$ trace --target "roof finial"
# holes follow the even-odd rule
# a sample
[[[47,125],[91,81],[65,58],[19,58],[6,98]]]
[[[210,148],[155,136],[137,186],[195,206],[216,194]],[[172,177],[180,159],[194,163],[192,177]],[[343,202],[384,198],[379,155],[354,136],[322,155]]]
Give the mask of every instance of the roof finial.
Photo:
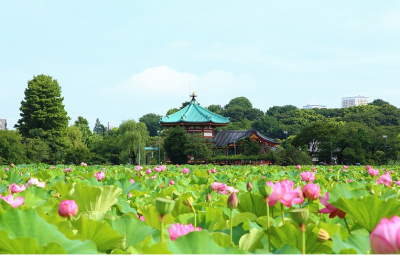
[[[192,97],[192,101],[196,101],[196,99],[194,99],[198,96],[197,95],[196,96],[194,91],[193,90],[192,95],[189,96]]]

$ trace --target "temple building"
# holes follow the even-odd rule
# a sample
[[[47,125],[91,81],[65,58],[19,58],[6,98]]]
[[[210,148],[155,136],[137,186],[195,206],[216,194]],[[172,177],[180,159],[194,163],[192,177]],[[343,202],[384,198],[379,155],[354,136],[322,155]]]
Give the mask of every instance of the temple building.
[[[236,154],[241,152],[236,152],[236,141],[246,138],[249,138],[260,143],[261,150],[265,153],[267,147],[274,147],[279,145],[279,142],[264,135],[254,129],[241,131],[231,130],[215,130],[216,127],[225,126],[229,124],[229,118],[218,115],[200,106],[196,99],[197,96],[193,93],[191,96],[192,98],[188,105],[177,112],[162,118],[160,120],[161,125],[165,127],[171,127],[180,126],[186,130],[187,134],[193,134],[200,133],[203,137],[208,138],[212,141],[216,148],[226,148],[226,155]]]

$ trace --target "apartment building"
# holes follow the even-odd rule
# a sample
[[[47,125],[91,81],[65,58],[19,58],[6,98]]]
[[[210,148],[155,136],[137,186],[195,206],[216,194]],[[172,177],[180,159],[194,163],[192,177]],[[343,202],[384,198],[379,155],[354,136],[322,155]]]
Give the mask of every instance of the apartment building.
[[[369,104],[369,97],[362,96],[360,95],[361,96],[347,97],[342,97],[342,108],[346,108],[354,106],[367,105]]]

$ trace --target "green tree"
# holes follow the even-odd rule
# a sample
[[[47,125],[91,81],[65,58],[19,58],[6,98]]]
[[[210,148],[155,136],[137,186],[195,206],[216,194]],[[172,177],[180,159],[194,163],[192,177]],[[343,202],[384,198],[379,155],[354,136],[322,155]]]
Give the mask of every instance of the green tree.
[[[78,127],[82,134],[82,141],[87,145],[89,137],[90,137],[92,133],[90,129],[88,121],[84,118],[80,116],[77,117],[79,118],[75,121],[74,126]]]
[[[225,104],[225,109],[235,106],[241,107],[245,109],[252,109],[252,103],[245,97],[238,97],[231,100],[230,101],[226,106]]]
[[[117,135],[110,135],[113,133],[108,133],[104,136],[97,134],[93,134],[89,139],[89,147],[91,154],[91,159],[87,163],[98,164],[111,164],[116,165],[120,164],[120,155],[121,151]]]
[[[179,109],[177,108],[172,108],[174,109],[169,109],[166,114],[167,116],[175,113],[179,111]]]
[[[87,147],[85,143],[83,141],[83,135],[79,127],[74,125],[68,128],[68,135],[70,144],[69,147],[66,151],[65,161],[68,163],[79,164],[82,162],[87,162],[89,161],[91,156],[90,151]]]
[[[41,162],[46,163],[50,162],[51,156],[51,149],[49,145],[42,139],[38,138],[28,138],[23,141],[23,143],[26,149],[26,155],[30,162],[37,163],[35,164],[43,163]]]
[[[167,135],[164,144],[164,149],[168,157],[172,163],[173,164],[186,164],[188,160],[187,155],[185,152],[185,146],[187,142],[188,138],[187,139],[186,131],[182,128],[178,126],[177,127],[171,128],[165,131]]]
[[[28,87],[25,91],[25,99],[21,102],[20,113],[21,118],[20,118],[15,126],[24,138],[37,138],[44,139],[50,147],[52,151],[51,162],[58,163],[62,161],[65,148],[68,140],[67,135],[67,130],[69,117],[68,117],[63,104],[63,97],[61,97],[61,88],[56,80],[53,80],[52,77],[44,75],[38,75],[28,82]]]
[[[261,148],[259,143],[252,140],[253,139],[247,138],[243,138],[245,139],[238,140],[236,143],[237,150],[241,152],[242,154],[247,156],[254,155],[259,155],[261,152]]]
[[[150,136],[157,136],[157,131],[161,131],[163,128],[160,123],[160,118],[162,117],[161,115],[157,115],[153,113],[152,113],[144,115],[140,119],[139,117],[139,121],[145,124],[149,133]]]
[[[194,134],[188,136],[186,144],[184,145],[185,149],[184,151],[185,155],[192,157],[194,163],[196,164],[204,162],[207,163],[211,158],[212,153],[211,146],[211,142],[209,141],[200,134]]]
[[[145,124],[141,122],[137,123],[136,121],[131,119],[123,122],[119,128],[119,142],[121,150],[121,153],[120,157],[121,163],[126,163],[131,160],[134,165],[139,164],[145,161],[145,147],[149,136],[149,132],[148,132]],[[140,163],[139,160],[139,152],[140,154]]]
[[[208,110],[214,113],[219,115],[223,115],[223,111],[224,111],[221,105],[211,105],[207,107]]]
[[[271,107],[267,110],[266,114],[270,116],[275,116],[289,112],[293,111],[297,109],[298,108],[292,105],[286,105],[284,106],[275,106]]]
[[[381,99],[375,99],[373,102],[369,103],[369,105],[382,106],[386,104],[390,104],[390,103]]]
[[[27,163],[28,161],[25,154],[25,150],[23,144],[21,143],[22,137],[18,131],[6,130],[0,130],[0,165],[7,165],[11,163],[20,164]]]
[[[279,127],[279,123],[277,119],[273,116],[272,116],[265,115],[260,118],[252,122],[252,128],[254,128],[263,134],[267,136],[272,138],[276,138],[281,137],[281,131]]]
[[[106,133],[106,127],[104,125],[100,123],[99,118],[97,118],[96,121],[93,131],[93,133],[98,134],[102,136],[104,136]]]

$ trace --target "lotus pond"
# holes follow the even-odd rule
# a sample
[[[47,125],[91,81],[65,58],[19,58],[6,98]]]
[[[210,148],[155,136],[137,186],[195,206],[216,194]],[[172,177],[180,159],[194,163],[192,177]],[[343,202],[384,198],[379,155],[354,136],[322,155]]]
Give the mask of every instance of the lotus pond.
[[[83,162],[80,166],[21,165],[0,166],[0,252],[8,254],[92,254],[96,253],[119,254],[299,254],[345,254],[400,253],[400,233],[399,166],[216,166],[212,165],[156,166],[88,166]]]

